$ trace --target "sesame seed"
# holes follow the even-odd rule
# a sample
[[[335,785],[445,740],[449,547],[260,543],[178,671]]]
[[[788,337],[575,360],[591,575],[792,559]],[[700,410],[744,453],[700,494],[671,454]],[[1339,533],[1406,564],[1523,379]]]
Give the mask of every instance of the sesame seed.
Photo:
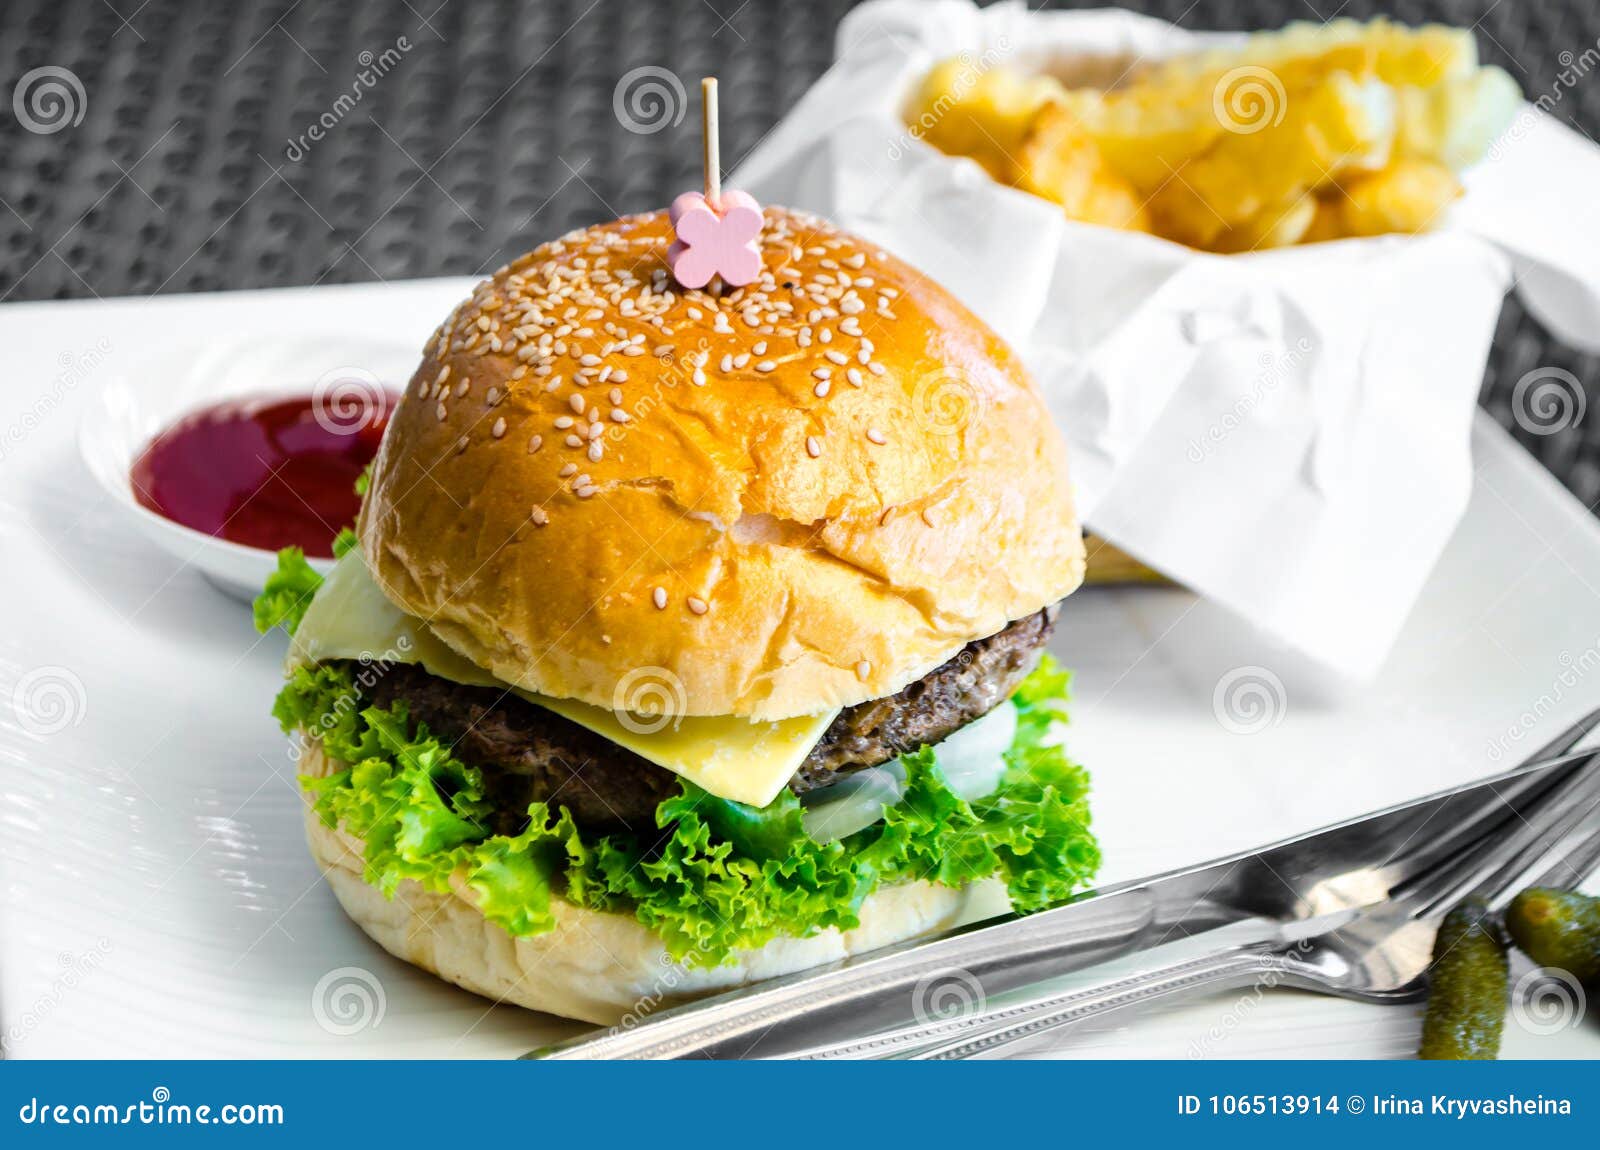
[[[691,612],[697,615],[704,615],[709,611],[709,606],[702,598],[691,596],[686,599],[686,604]]]
[[[566,446],[575,448],[583,445],[585,441],[579,436],[575,434],[568,434],[565,439]]]
[[[530,520],[538,527],[543,527],[548,523],[549,519],[547,512],[540,506],[534,505],[530,511]]]
[[[866,432],[866,438],[871,442],[878,445],[882,445],[886,444],[887,440],[883,433],[875,428],[869,428]]]
[[[458,453],[464,451],[468,445],[469,441],[467,436],[463,435],[458,439],[456,447]]]
[[[863,378],[859,370],[855,367],[847,368],[846,375],[848,382],[857,387],[863,386]]]
[[[872,374],[880,376],[884,374],[886,370],[883,364],[877,361],[872,361],[867,365],[868,369]]]
[[[436,385],[443,384],[449,377],[451,370],[451,366],[447,364],[440,368],[435,380]]]
[[[553,425],[558,429],[563,430],[570,429],[574,424],[574,419],[570,416],[564,415],[556,418]]]
[[[461,397],[467,394],[470,386],[470,380],[465,378],[457,383],[455,390],[455,396]]]
[[[618,368],[611,373],[611,380],[619,383],[626,382],[628,378],[628,374],[624,369]]]
[[[734,369],[743,369],[749,362],[751,356],[747,353],[742,353],[734,357],[733,363]]]
[[[832,372],[831,368],[825,367],[819,367],[812,370],[811,375],[815,378],[821,380],[826,380],[831,378]]]
[[[706,386],[707,378],[704,372],[697,368],[693,373],[692,378],[692,382],[697,386]]]
[[[818,334],[818,338],[823,344],[831,343],[833,336],[832,328],[823,328]]]
[[[630,345],[621,349],[624,356],[633,357],[645,354],[645,348],[635,345]]]
[[[854,295],[849,295],[840,301],[839,310],[846,315],[855,315],[864,312],[866,305],[860,298]]]
[[[757,371],[763,373],[769,373],[776,369],[776,362],[769,360],[762,360],[756,364]]]
[[[827,396],[831,389],[831,383],[827,380],[822,380],[815,385],[813,389],[815,396],[819,398],[823,398]]]
[[[574,494],[580,499],[587,499],[596,494],[598,489],[592,486],[585,486],[575,490]]]
[[[531,454],[538,452],[542,446],[543,440],[541,435],[536,434],[531,437],[528,446],[528,453]]]
[[[492,436],[497,439],[502,438],[506,431],[506,421],[504,417],[498,417],[492,426],[491,431]]]
[[[569,463],[563,466],[558,473],[559,478],[568,478],[577,473],[577,465]]]
[[[569,405],[576,414],[581,415],[585,412],[587,404],[585,399],[582,395],[574,393],[569,399]]]
[[[589,367],[596,367],[600,365],[602,361],[599,356],[590,353],[582,355],[579,361],[582,366]]]
[[[613,407],[622,403],[622,394],[621,389],[617,387],[612,387],[607,395]]]
[[[604,448],[603,440],[595,439],[589,444],[587,455],[591,462],[598,462],[603,458]]]
[[[627,423],[630,417],[627,412],[620,408],[613,408],[610,413],[610,417],[614,422],[621,423]]]
[[[872,666],[870,662],[864,659],[856,663],[855,672],[859,680],[865,681],[870,677]]]
[[[825,357],[831,362],[841,366],[848,363],[848,356],[843,353],[836,350],[830,349],[824,353]]]
[[[753,345],[752,352],[756,355],[765,355],[768,345],[766,340],[760,340]]]
[[[806,451],[811,458],[816,458],[820,457],[822,450],[821,444],[819,440],[816,436],[808,436],[805,441]]]
[[[720,373],[727,374],[733,369],[733,357],[731,353],[725,353],[722,357],[719,364]]]
[[[652,600],[656,609],[664,609],[667,605],[667,594],[663,587],[657,586],[652,590]]]
[[[592,441],[597,439],[604,433],[604,424],[597,420],[590,424],[587,430],[587,438]]]

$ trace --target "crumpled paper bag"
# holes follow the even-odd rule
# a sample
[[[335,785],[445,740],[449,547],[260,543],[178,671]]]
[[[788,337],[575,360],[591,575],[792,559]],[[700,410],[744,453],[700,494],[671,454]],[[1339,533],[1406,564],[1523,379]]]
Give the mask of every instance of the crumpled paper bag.
[[[908,132],[900,110],[932,64],[961,52],[1026,68],[1086,56],[1160,56],[1224,40],[1118,10],[1036,13],[1016,3],[980,9],[964,0],[877,0],[853,11],[839,28],[835,64],[741,166],[731,181],[763,200],[811,209],[871,238],[941,281],[1023,353],[1068,440],[1080,508],[1088,525],[1110,541],[1346,678],[1367,679],[1378,669],[1465,507],[1472,483],[1469,430],[1500,303],[1515,282],[1558,335],[1592,347],[1600,338],[1600,214],[1583,202],[1600,177],[1600,152],[1531,105],[1465,181],[1470,192],[1436,232],[1350,240],[1234,256],[1204,254],[1158,238],[1073,223],[1054,204],[993,182],[974,162],[943,155]]]

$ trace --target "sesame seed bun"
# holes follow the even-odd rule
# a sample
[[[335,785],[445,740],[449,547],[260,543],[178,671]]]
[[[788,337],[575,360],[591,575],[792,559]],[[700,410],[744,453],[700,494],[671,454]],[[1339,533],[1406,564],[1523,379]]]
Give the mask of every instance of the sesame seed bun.
[[[867,897],[859,913],[860,925],[845,932],[830,927],[804,939],[782,938],[714,967],[689,967],[671,960],[660,937],[628,915],[591,911],[555,898],[549,905],[558,922],[552,931],[517,939],[479,913],[470,888],[458,881],[449,892],[434,892],[409,879],[401,882],[391,898],[363,879],[363,841],[340,828],[327,827],[308,804],[304,820],[311,853],[346,914],[389,953],[470,991],[500,1002],[606,1025],[712,993],[799,971],[956,926],[970,909],[994,914],[1004,900],[991,879],[957,890],[921,881],[885,888]],[[301,773],[321,777],[344,766],[326,756],[316,742],[308,741],[301,757]]]
[[[479,286],[434,335],[384,438],[358,529],[369,564],[389,597],[494,676],[537,692],[617,708],[630,672],[664,671],[683,688],[671,706],[683,715],[734,714],[767,720],[816,713],[894,693],[973,641],[1061,599],[1082,581],[1085,556],[1067,482],[1064,445],[1016,354],[944,289],[875,246],[796,211],[766,209],[762,279],[739,290],[683,291],[670,278],[665,258],[672,231],[665,212],[633,216],[571,234],[522,257]]]

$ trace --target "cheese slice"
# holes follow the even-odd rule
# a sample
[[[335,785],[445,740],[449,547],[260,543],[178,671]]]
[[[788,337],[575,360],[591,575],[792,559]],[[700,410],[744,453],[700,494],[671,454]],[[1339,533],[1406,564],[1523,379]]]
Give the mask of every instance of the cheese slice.
[[[420,620],[401,611],[378,589],[358,549],[341,558],[316,594],[290,644],[289,667],[338,659],[417,664],[436,676],[467,685],[500,687],[574,722],[721,797],[763,807],[779,794],[839,712],[768,722],[753,722],[739,716],[630,716],[576,700],[551,698],[501,681],[449,647]]]

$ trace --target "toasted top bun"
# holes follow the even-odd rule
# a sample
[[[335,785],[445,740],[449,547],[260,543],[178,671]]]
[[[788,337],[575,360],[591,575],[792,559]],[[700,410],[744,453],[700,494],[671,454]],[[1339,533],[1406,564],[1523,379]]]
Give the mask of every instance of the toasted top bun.
[[[359,525],[362,548],[384,592],[474,663],[525,689],[616,709],[639,668],[682,685],[667,708],[687,715],[734,714],[765,720],[811,714],[893,693],[977,639],[1070,593],[1083,579],[1084,551],[1068,488],[1064,446],[1021,362],[997,335],[939,286],[882,250],[806,214],[766,209],[761,280],[738,290],[681,290],[665,263],[672,232],[666,212],[633,216],[570,234],[518,259],[478,286],[434,335],[384,437]]]

